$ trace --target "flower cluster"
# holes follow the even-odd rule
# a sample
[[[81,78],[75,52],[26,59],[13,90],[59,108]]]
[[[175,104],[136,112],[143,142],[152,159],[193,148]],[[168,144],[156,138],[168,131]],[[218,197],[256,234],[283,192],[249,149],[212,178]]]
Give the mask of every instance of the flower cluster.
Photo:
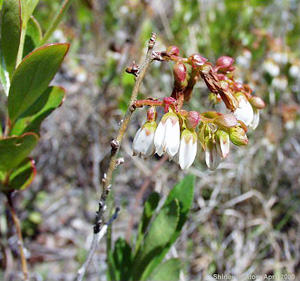
[[[150,98],[146,100],[139,100],[135,102],[135,107],[149,106],[146,122],[137,132],[133,142],[133,154],[147,159],[156,153],[160,156],[166,153],[170,159],[178,163],[182,169],[188,169],[197,157],[198,141],[205,152],[205,160],[209,169],[214,170],[218,167],[219,163],[229,155],[231,141],[236,146],[244,146],[248,144],[247,132],[248,128],[255,129],[259,122],[259,111],[265,107],[263,100],[258,97],[252,95],[252,89],[247,85],[235,81],[233,74],[235,69],[233,65],[234,59],[226,56],[220,57],[214,65],[198,54],[185,58],[180,57],[178,47],[171,45],[165,52],[157,53],[155,57],[162,61],[174,61],[173,73],[174,77],[174,86],[170,97],[166,97],[161,101]],[[201,77],[213,95],[216,103],[224,103],[227,108],[226,112],[221,113],[214,111],[203,112],[187,111],[182,108],[185,103],[190,101],[194,86]],[[156,107],[163,106],[165,113],[157,126],[157,118]]]

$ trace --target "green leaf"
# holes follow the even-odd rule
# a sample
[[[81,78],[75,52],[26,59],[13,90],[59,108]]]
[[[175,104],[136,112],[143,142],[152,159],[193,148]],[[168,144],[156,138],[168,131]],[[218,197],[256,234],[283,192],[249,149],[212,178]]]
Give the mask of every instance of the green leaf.
[[[40,126],[42,122],[47,116],[51,114],[51,112],[61,105],[65,96],[65,89],[55,86],[51,87],[48,87],[36,102],[17,120],[11,131],[11,135],[20,135],[27,132],[33,132],[39,135]]]
[[[19,47],[21,32],[22,23],[21,14],[21,7],[20,0],[5,0],[3,4],[2,18],[1,35],[1,44],[2,54],[5,60],[6,68],[10,76],[11,76],[15,68],[18,51]]]
[[[169,260],[157,266],[157,267],[149,280],[154,281],[175,281],[180,279],[180,272],[181,264],[179,259],[172,258],[174,259],[169,259]]]
[[[13,169],[9,176],[9,182],[8,186],[0,185],[1,190],[4,191],[18,190],[22,190],[29,186],[31,184],[35,177],[36,173],[36,169],[34,163],[34,162],[31,158],[27,158],[21,162],[18,166],[17,168]]]
[[[40,0],[21,0],[22,8],[22,19],[25,24],[27,23],[30,18],[30,17],[35,9],[39,1]]]
[[[25,40],[23,55],[24,57],[40,45],[41,38],[42,36],[42,31],[40,26],[37,20],[33,17],[31,17],[28,22],[27,25]]]
[[[161,262],[169,250],[180,234],[183,226],[187,219],[189,211],[192,206],[194,190],[194,175],[188,175],[170,191],[165,203],[164,206],[166,206],[175,200],[178,200],[180,208],[179,219],[176,229],[173,234],[173,235],[167,244],[162,250],[160,254],[155,256],[151,261],[144,271],[142,278],[142,280],[146,280],[153,271]]]
[[[38,136],[33,133],[27,133],[17,137],[11,137],[5,138],[0,140],[0,170],[5,171],[9,171],[14,168],[18,166],[34,148],[38,141]]]
[[[147,271],[147,265],[157,256],[161,255],[165,246],[169,243],[173,236],[176,229],[179,217],[179,204],[177,198],[162,207],[160,211],[153,221],[139,253],[137,255],[134,263],[133,270],[132,274],[133,280],[145,280],[151,272]]]
[[[130,245],[122,238],[120,238],[115,242],[115,246],[113,255],[113,259],[115,268],[114,277],[115,278],[111,280],[118,281],[124,281],[129,280],[130,274],[131,276],[132,266],[132,254]]]
[[[158,205],[160,199],[160,195],[156,192],[153,192],[149,197],[145,203],[142,218],[139,225],[138,230],[137,239],[136,243],[135,252],[138,252],[140,246],[143,240],[144,236],[145,233],[152,217]]]
[[[58,43],[56,44],[51,44],[43,46],[37,49],[24,58],[23,60],[16,70],[12,78],[8,99],[8,110],[11,121],[13,123],[42,95],[58,70],[69,48],[69,44],[65,43]]]

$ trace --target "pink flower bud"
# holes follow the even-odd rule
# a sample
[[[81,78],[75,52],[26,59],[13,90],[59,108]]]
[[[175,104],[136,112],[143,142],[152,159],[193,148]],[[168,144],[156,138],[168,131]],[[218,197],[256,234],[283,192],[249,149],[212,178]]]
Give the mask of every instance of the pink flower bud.
[[[216,63],[216,65],[221,67],[222,68],[227,68],[231,66],[232,66],[233,62],[234,64],[234,59],[228,56],[222,56],[219,58],[218,59]]]
[[[228,128],[233,127],[237,125],[237,121],[236,117],[232,114],[224,114],[219,116],[214,119],[214,123],[220,127],[224,128]]]
[[[255,96],[251,96],[249,99],[250,104],[255,108],[257,109],[261,109],[265,108],[265,102],[260,98]]]
[[[247,136],[245,132],[242,128],[237,126],[238,127],[230,128],[229,131],[229,137],[232,143],[233,143],[238,146],[246,146],[248,144],[248,140]]]
[[[171,53],[172,55],[177,56],[179,55],[179,48],[176,46],[170,46],[167,48],[167,52]]]
[[[194,54],[192,55],[188,58],[188,62],[192,65],[193,68],[198,68],[204,65],[207,60],[207,59],[203,57],[198,54]]]
[[[174,78],[177,83],[181,85],[185,80],[186,82],[186,67],[182,62],[179,62],[175,63],[173,68]]]
[[[191,111],[189,112],[188,113],[188,114],[186,118],[186,121],[188,128],[193,129],[195,129],[198,124],[199,124],[200,118],[200,114],[196,111]]]

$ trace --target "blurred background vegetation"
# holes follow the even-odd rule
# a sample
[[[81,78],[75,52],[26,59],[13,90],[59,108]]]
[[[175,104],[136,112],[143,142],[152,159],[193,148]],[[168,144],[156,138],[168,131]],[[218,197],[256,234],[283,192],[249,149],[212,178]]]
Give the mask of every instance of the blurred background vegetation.
[[[214,173],[205,167],[204,154],[200,150],[194,165],[187,171],[181,171],[177,165],[157,156],[146,161],[132,157],[131,142],[136,131],[146,118],[146,109],[136,110],[122,147],[121,154],[127,160],[119,169],[114,181],[114,201],[122,210],[113,227],[113,240],[125,236],[129,242],[135,232],[144,199],[154,190],[166,195],[171,187],[188,173],[196,175],[195,199],[189,219],[179,239],[167,256],[180,257],[185,267],[180,280],[214,280],[213,273],[233,274],[243,281],[241,274],[259,274],[291,273],[300,281],[300,149],[299,110],[300,88],[300,2],[296,0],[205,0],[191,1],[185,0],[141,1],[75,0],[72,4],[64,19],[49,42],[71,42],[71,50],[54,82],[66,88],[67,96],[64,104],[43,123],[41,143],[34,152],[38,174],[31,187],[26,191],[18,194],[19,207],[29,258],[30,271],[35,280],[73,280],[75,272],[84,259],[92,236],[92,225],[101,188],[100,179],[107,168],[111,140],[115,135],[129,100],[134,82],[133,77],[124,71],[134,59],[139,65],[144,57],[151,31],[157,32],[156,51],[165,50],[168,45],[178,45],[183,56],[199,53],[213,62],[222,54],[235,57],[236,78],[250,85],[257,96],[262,97],[268,106],[262,112],[259,127],[253,132],[249,132],[249,145],[245,148],[232,147],[230,155]],[[172,64],[153,62],[140,91],[140,98],[152,97],[159,98],[172,94]],[[10,257],[19,253],[14,238],[8,239],[11,229],[7,227],[3,196],[0,200],[1,253],[0,260],[14,281],[20,276]],[[41,0],[34,13],[44,32],[60,5],[60,1]],[[102,243],[89,270],[86,280],[105,280],[106,264],[105,243]],[[188,109],[202,111],[212,108],[205,85],[199,81]],[[2,121],[5,100],[1,94],[0,115]]]

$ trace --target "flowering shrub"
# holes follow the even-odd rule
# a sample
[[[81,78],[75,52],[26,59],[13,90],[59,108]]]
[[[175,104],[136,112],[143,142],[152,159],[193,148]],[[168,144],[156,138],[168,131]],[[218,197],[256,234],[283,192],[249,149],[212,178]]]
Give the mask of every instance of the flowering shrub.
[[[236,146],[244,146],[248,144],[247,132],[248,128],[255,129],[259,122],[259,111],[265,107],[264,101],[259,97],[252,95],[252,89],[247,85],[234,80],[234,58],[223,56],[217,59],[215,65],[200,55],[192,55],[186,58],[180,56],[178,47],[172,46],[165,51],[155,54],[155,59],[161,61],[174,61],[173,71],[174,77],[174,86],[170,97],[166,97],[161,101],[151,98],[135,101],[135,107],[149,106],[146,122],[137,132],[133,142],[133,155],[138,155],[146,159],[156,153],[160,156],[167,152],[169,159],[178,163],[182,169],[188,169],[194,162],[197,152],[197,140],[205,152],[205,160],[209,169],[214,170],[218,167],[219,163],[228,156],[230,148],[230,141]],[[203,79],[206,85],[212,94],[211,98],[215,104],[224,103],[226,108],[223,112],[212,111],[202,112],[183,110],[183,104],[190,102],[194,86],[199,79]],[[163,107],[165,113],[157,126],[157,106]]]

